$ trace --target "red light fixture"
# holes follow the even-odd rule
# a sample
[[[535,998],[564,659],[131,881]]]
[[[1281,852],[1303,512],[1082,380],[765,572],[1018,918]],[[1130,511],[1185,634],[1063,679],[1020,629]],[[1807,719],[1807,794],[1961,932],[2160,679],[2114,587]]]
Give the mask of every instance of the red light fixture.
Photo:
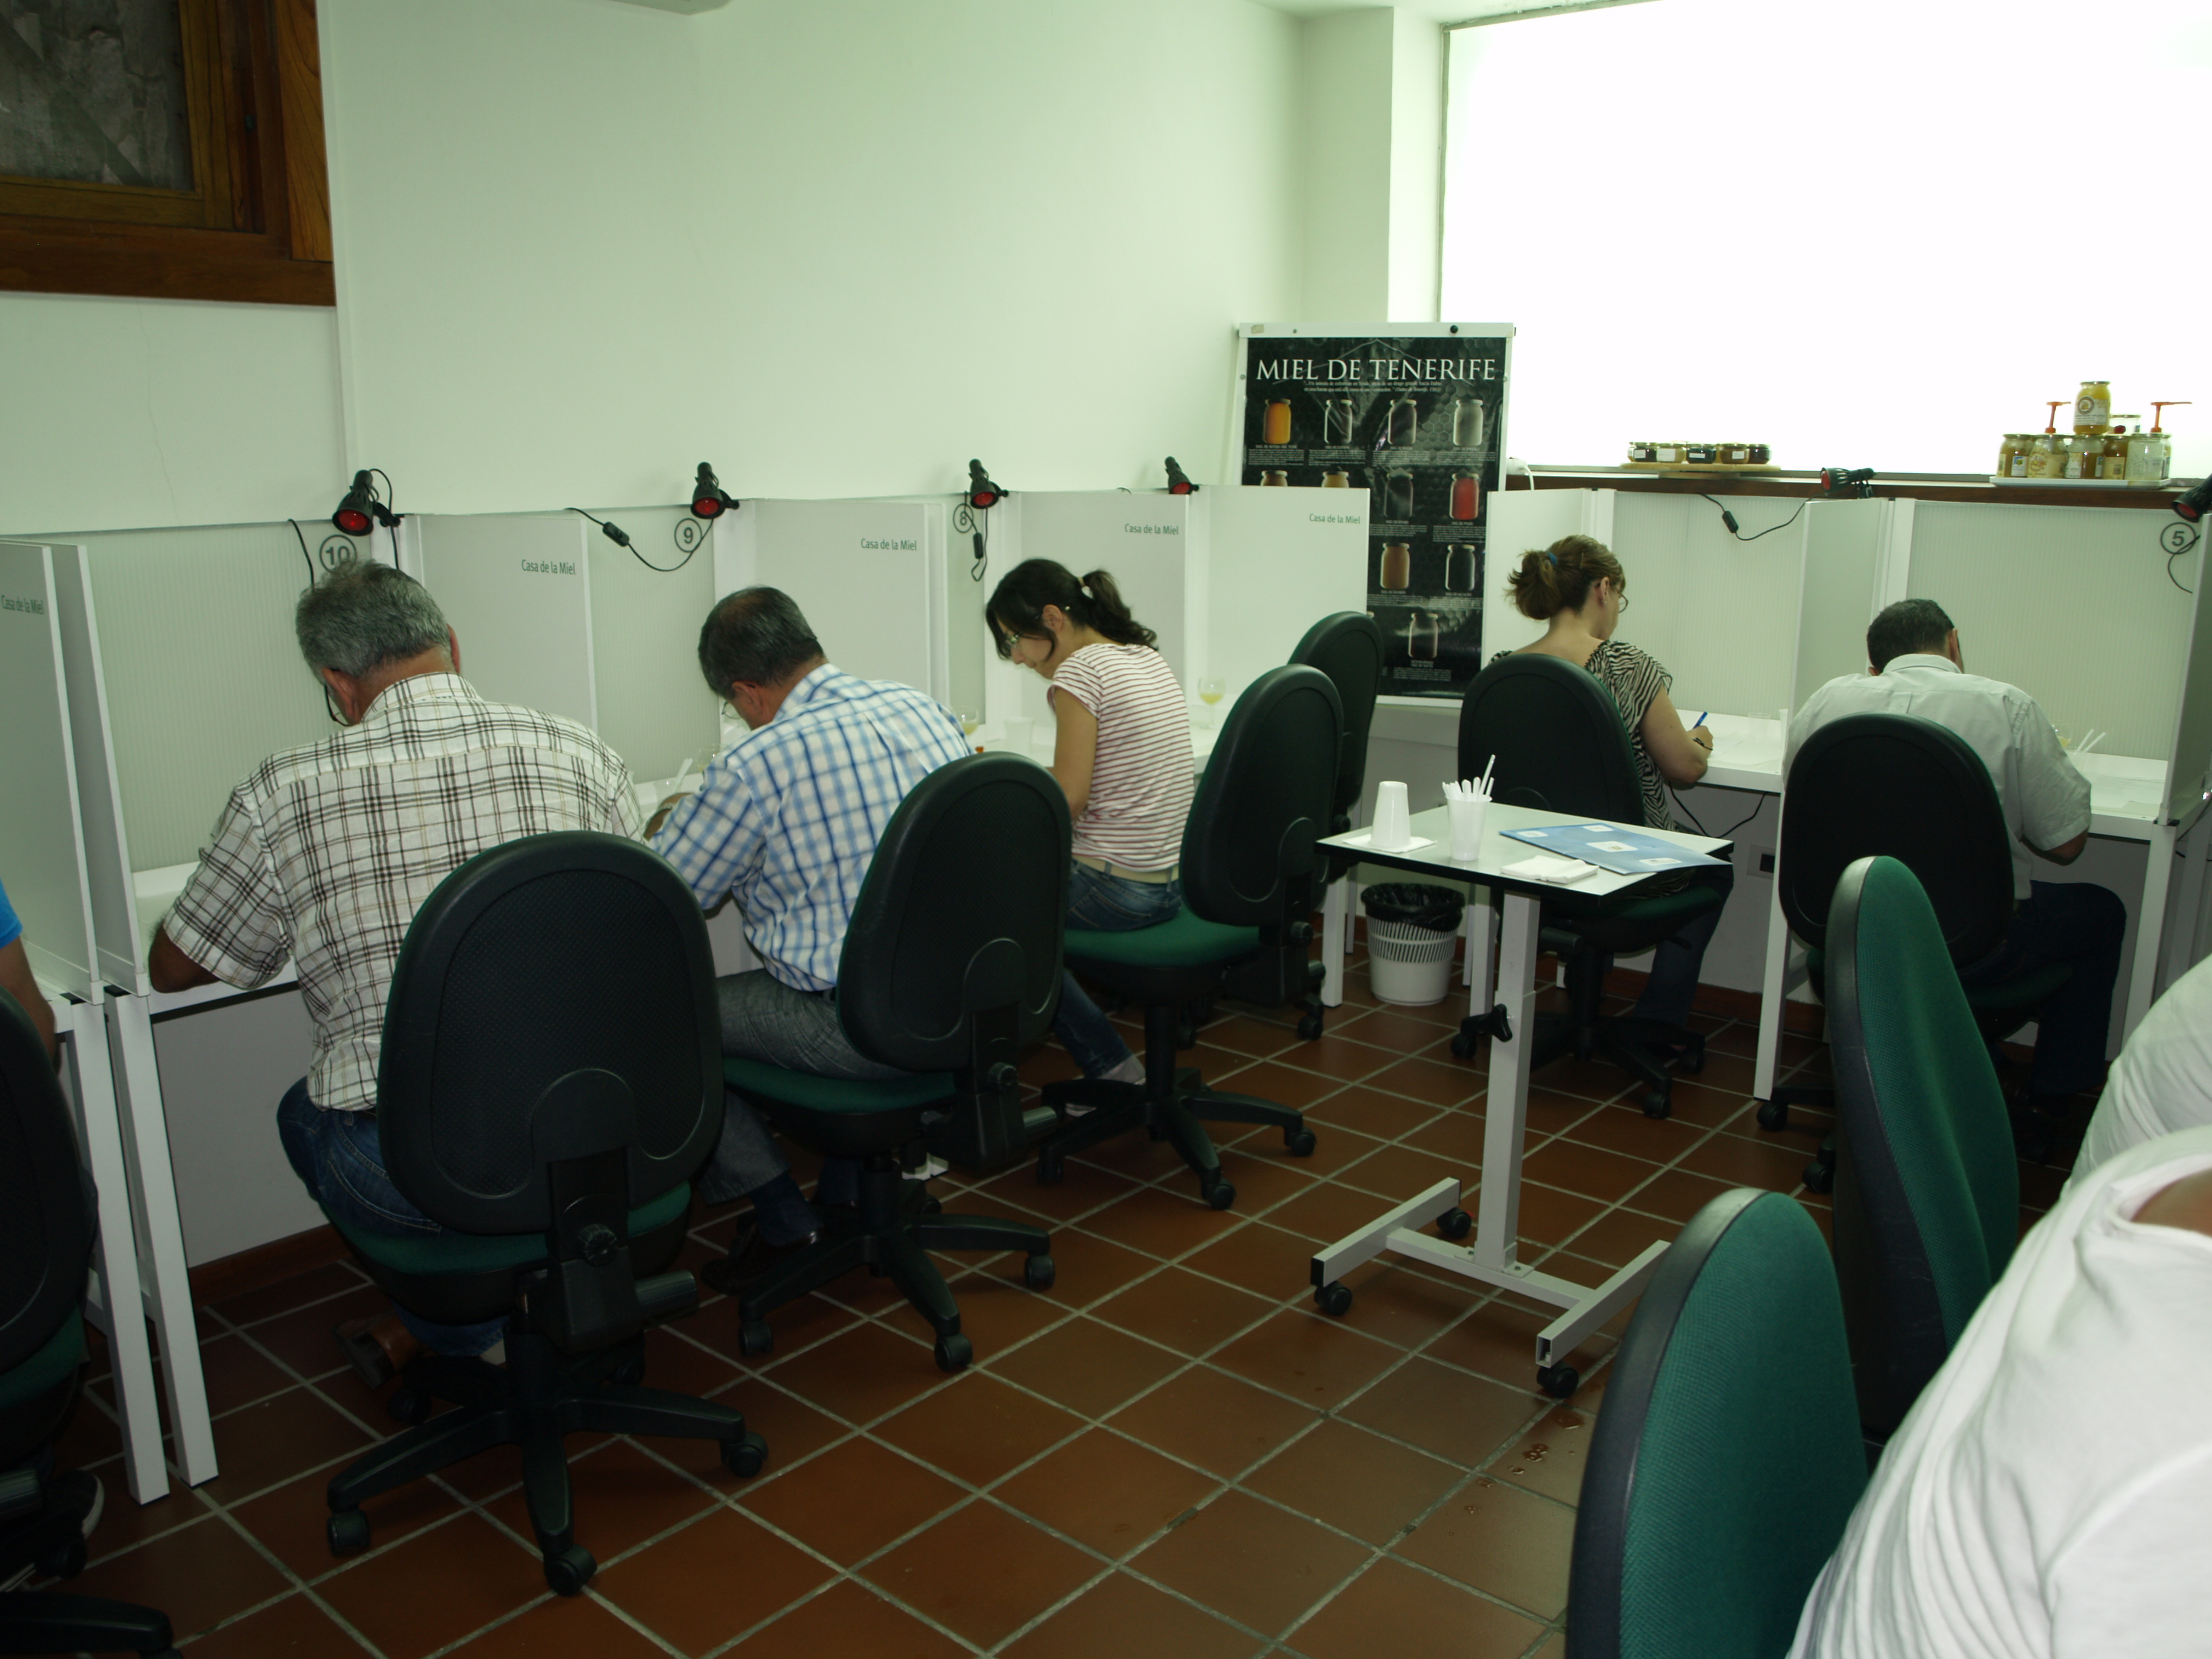
[[[990,478],[980,460],[971,459],[969,465],[969,482],[968,492],[968,501],[970,507],[979,510],[988,509],[996,504],[1007,493]]]
[[[1199,486],[1188,477],[1173,456],[1165,458],[1165,467],[1168,481],[1168,493],[1176,495],[1188,495],[1197,492]]]
[[[690,510],[696,517],[709,520],[718,518],[726,511],[737,508],[741,503],[723,491],[709,463],[702,462],[698,465],[696,479],[691,495]]]
[[[332,526],[343,533],[355,538],[368,537],[374,526],[380,524],[388,529],[395,528],[401,520],[378,495],[371,479],[372,468],[357,471],[343,500],[331,516]]]

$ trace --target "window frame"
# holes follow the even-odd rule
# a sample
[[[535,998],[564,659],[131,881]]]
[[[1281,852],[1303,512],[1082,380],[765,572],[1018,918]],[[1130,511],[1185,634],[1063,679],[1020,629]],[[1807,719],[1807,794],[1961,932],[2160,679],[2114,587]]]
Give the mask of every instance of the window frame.
[[[191,190],[0,176],[0,290],[321,305],[335,304],[315,0],[179,0],[195,186]]]

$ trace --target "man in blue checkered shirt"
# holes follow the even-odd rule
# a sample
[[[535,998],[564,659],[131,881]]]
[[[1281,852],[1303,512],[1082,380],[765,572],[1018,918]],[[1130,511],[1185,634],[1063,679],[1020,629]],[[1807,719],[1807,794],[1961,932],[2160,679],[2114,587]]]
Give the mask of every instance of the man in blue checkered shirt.
[[[720,978],[718,988],[725,1052],[820,1075],[863,1079],[902,1075],[861,1055],[846,1038],[832,994],[850,916],[881,835],[903,798],[927,774],[970,752],[957,720],[945,708],[909,686],[858,679],[830,665],[796,603],[776,588],[752,587],[720,599],[702,625],[698,655],[708,684],[737,709],[752,732],[712,763],[697,793],[675,804],[652,842],[687,881],[703,908],[733,896],[762,969]],[[775,1260],[813,1241],[821,1222],[791,1177],[787,1164],[749,1107],[732,1096],[720,1145],[700,1186],[711,1202],[745,1194],[755,1204],[751,1228],[741,1227],[728,1261],[709,1270],[709,1281],[730,1291]],[[845,1204],[857,1198],[857,1164],[830,1159],[816,1191],[818,1201]]]

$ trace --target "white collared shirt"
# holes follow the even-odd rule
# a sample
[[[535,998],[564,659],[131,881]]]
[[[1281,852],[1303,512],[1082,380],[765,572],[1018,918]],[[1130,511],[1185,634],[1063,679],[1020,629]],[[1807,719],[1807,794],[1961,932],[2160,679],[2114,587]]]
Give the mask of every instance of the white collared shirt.
[[[1944,656],[1916,653],[1893,659],[1879,674],[1847,675],[1831,681],[1811,695],[1791,722],[1789,763],[1813,732],[1829,721],[1860,714],[1908,714],[1935,721],[1959,735],[1983,759],[1998,793],[2012,849],[2015,899],[2031,896],[2032,854],[2062,846],[2088,830],[2091,819],[2091,784],[2066,756],[2046,715],[2032,696],[2008,684],[1966,673]]]
[[[2205,1518],[2212,1499],[2212,1237],[2134,1218],[2156,1192],[2212,1164],[2212,1128],[2196,1128],[2139,1146],[2077,1181],[2023,1242],[1887,1447],[1838,1549],[1809,1595],[1790,1654],[1793,1659],[2180,1659],[2206,1652]]]

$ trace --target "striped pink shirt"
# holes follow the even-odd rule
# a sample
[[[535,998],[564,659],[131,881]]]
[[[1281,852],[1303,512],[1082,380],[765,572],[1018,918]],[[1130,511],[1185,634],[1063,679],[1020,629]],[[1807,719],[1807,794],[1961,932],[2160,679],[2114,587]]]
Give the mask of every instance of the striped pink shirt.
[[[1097,739],[1088,805],[1073,827],[1073,852],[1140,871],[1164,870],[1176,864],[1194,791],[1193,753],[1182,687],[1159,653],[1149,647],[1103,644],[1082,647],[1066,659],[1053,678],[1050,696],[1070,695],[1097,720]]]

